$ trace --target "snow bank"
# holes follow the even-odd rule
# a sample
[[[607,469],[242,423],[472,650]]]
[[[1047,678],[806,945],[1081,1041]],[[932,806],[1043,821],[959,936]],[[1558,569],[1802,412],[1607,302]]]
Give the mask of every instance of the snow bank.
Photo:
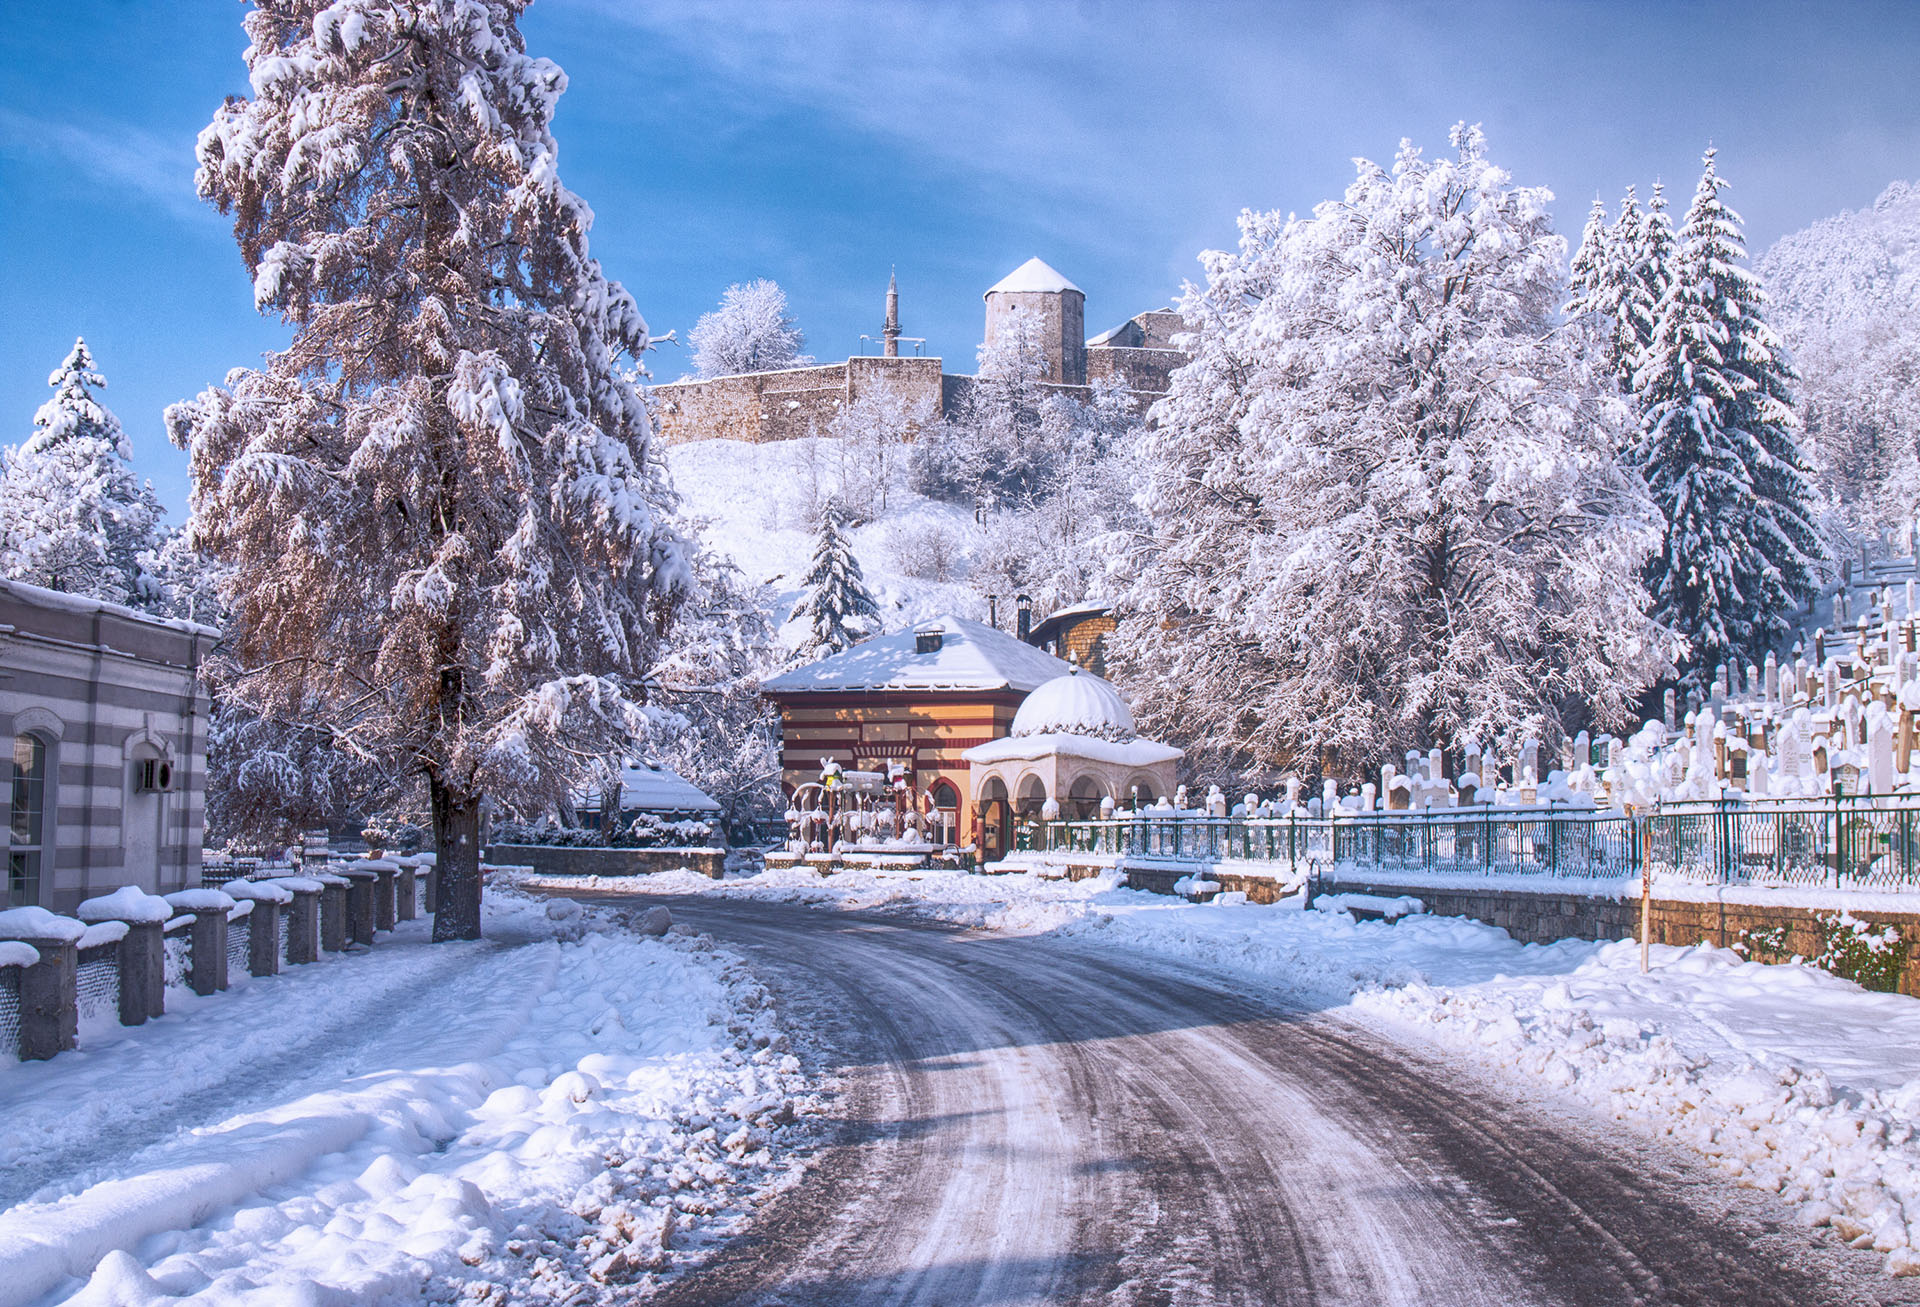
[[[504,1292],[510,1300],[602,1301],[693,1264],[794,1170],[781,1144],[816,1105],[758,984],[705,936],[639,937],[601,912],[489,889],[485,942],[431,945],[426,922],[403,923],[390,943],[357,958],[319,963],[124,1033],[88,1056],[0,1068],[0,1187],[30,1187],[0,1218],[0,1307],[31,1302],[142,1303],[185,1297],[209,1304],[447,1300]]]
[[[125,886],[109,894],[84,900],[78,905],[75,915],[84,922],[122,921],[147,923],[164,921],[173,915],[173,908],[165,898],[147,893],[135,886]]]
[[[30,967],[38,964],[41,955],[31,945],[13,940],[0,940],[0,967]]]
[[[891,876],[849,871],[827,877],[793,868],[717,883],[687,874],[652,878],[641,892],[700,893],[791,900],[845,909],[911,912],[969,926],[1012,931],[1051,931],[1078,945],[1132,949],[1192,962],[1268,984],[1396,1034],[1423,1036],[1501,1073],[1518,1075],[1696,1150],[1743,1185],[1774,1192],[1851,1245],[1881,1252],[1889,1274],[1920,1274],[1920,1001],[1875,993],[1806,965],[1763,965],[1711,946],[1652,948],[1650,972],[1640,974],[1638,944],[1577,941],[1524,946],[1500,930],[1467,919],[1418,915],[1418,900],[1356,895],[1339,905],[1406,910],[1397,922],[1355,922],[1346,912],[1301,912],[1299,900],[1259,907],[1234,894],[1203,905],[1117,888],[1113,876],[1071,883],[1041,876]],[[600,888],[637,888],[613,880]]]

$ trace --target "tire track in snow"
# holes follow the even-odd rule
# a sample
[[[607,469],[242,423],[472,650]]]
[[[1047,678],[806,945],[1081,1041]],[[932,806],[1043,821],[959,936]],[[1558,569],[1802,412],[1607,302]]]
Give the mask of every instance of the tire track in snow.
[[[808,1303],[1315,1303],[1566,1304],[1661,1303],[1823,1304],[1861,1302],[1856,1292],[1779,1260],[1701,1213],[1672,1182],[1636,1173],[1627,1161],[1352,1026],[1168,963],[1082,949],[1053,938],[994,935],[767,903],[675,900],[675,911],[745,954],[818,1041],[846,1084],[841,1137],[808,1179],[766,1209],[741,1241],[663,1295],[662,1302],[793,1307]]]

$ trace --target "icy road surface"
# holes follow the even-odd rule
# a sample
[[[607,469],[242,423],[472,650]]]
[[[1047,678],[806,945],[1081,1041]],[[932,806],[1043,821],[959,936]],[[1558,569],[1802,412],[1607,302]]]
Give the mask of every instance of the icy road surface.
[[[1912,1281],[1886,1281],[1793,1225],[1783,1204],[1726,1186],[1677,1151],[1531,1105],[1339,1018],[1294,1007],[1284,995],[1179,964],[1081,947],[1068,940],[713,896],[669,899],[675,913],[744,955],[843,1081],[839,1138],[805,1180],[766,1206],[741,1238],[658,1300],[678,1304],[1353,1304],[1740,1304],[1744,1307],[1913,1301]]]

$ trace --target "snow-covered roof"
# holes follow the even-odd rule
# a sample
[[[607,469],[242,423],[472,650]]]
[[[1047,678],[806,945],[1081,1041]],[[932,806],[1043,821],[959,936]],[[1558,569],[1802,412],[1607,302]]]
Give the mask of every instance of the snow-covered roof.
[[[663,812],[699,811],[717,812],[721,807],[716,801],[672,770],[656,764],[630,764],[621,770],[622,791],[621,808],[626,811]],[[576,795],[576,809],[584,811],[599,811],[600,795],[597,789],[590,787]]]
[[[762,690],[773,695],[819,692],[914,690],[1031,691],[1071,670],[1069,664],[989,625],[945,614],[912,629],[874,637],[842,652],[767,680]],[[918,652],[920,634],[940,630],[939,649],[926,653]]]
[[[1085,295],[1083,291],[1038,257],[1033,257],[1009,274],[989,289],[985,294],[1006,293],[1055,293],[1071,291]]]
[[[1104,679],[1075,668],[1035,689],[1017,711],[1009,732],[1015,737],[1061,734],[1087,736],[1119,741],[1135,739],[1138,734],[1131,711],[1114,687]]]
[[[179,619],[159,616],[98,599],[45,588],[18,581],[0,579],[0,593],[7,593],[21,601],[41,608],[86,614],[102,613],[189,633],[216,637],[220,634],[218,630],[200,623]]]
[[[962,755],[970,764],[986,764],[1014,760],[1036,760],[1047,757],[1074,757],[1129,767],[1145,767],[1182,758],[1182,749],[1161,742],[1139,738],[1119,742],[1079,734],[1049,733],[1029,736],[1008,736],[966,750]]]

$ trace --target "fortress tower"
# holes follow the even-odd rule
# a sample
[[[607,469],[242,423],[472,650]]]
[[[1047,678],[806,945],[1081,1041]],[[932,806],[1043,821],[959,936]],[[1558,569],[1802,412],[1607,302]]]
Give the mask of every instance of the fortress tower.
[[[990,347],[1020,318],[1032,318],[1039,322],[1039,335],[1048,365],[1047,381],[1079,387],[1088,384],[1084,321],[1085,293],[1040,259],[1035,256],[985,292],[985,341]]]

